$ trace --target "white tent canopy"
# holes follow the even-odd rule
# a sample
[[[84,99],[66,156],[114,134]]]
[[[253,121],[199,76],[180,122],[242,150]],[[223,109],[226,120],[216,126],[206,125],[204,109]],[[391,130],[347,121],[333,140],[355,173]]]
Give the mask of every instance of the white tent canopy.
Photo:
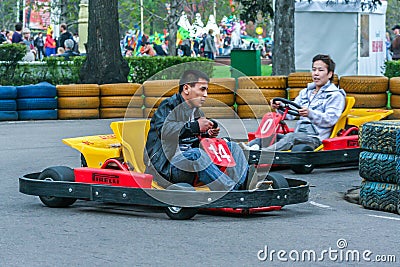
[[[362,10],[359,4],[341,4],[340,2],[336,4],[328,5],[326,0],[315,0],[309,4],[308,1],[296,2],[295,11],[295,62],[297,71],[310,71],[312,57],[317,54],[329,54],[336,63],[336,72],[339,76],[348,75],[382,75],[384,63],[386,55],[385,38],[386,1],[382,1],[382,5],[373,11],[366,10]]]

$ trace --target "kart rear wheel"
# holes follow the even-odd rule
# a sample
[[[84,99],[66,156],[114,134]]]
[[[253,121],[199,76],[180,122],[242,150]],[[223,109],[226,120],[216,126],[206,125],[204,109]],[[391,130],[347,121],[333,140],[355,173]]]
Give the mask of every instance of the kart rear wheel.
[[[266,178],[266,180],[269,180],[273,182],[272,187],[274,189],[289,188],[289,185],[285,177],[282,175],[278,173],[269,173]]]
[[[185,220],[190,219],[196,215],[198,211],[198,208],[187,208],[170,206],[165,208],[165,211],[168,217],[173,220]],[[193,187],[189,184],[185,183],[178,183],[176,184],[171,185],[166,189],[169,190],[178,190],[195,191]]]
[[[308,174],[312,172],[315,167],[315,165],[313,164],[308,164],[304,165],[290,165],[291,170],[295,172],[297,174]],[[314,150],[311,146],[303,144],[293,146],[291,151],[294,152],[315,151]]]
[[[72,182],[75,180],[74,173],[73,169],[65,166],[57,166],[51,167],[45,169],[39,176],[39,180],[43,180],[51,182],[52,181],[67,181]],[[39,196],[42,203],[49,207],[61,208],[62,207],[67,207],[73,204],[77,200],[74,198],[67,198],[47,196]]]

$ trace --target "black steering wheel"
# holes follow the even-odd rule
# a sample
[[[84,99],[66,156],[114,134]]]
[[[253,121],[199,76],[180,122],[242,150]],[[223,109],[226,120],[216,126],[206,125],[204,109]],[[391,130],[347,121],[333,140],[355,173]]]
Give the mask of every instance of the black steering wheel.
[[[280,105],[278,109],[279,110],[283,112],[287,111],[288,114],[296,116],[300,116],[298,110],[302,108],[301,106],[294,102],[284,98],[280,98],[278,97],[273,99],[272,101],[275,105],[277,101],[280,101],[283,105],[284,106]]]

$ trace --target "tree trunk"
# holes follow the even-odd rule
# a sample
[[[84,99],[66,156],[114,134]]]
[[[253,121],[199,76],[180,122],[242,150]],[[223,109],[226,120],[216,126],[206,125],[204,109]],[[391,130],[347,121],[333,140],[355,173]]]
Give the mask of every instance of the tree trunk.
[[[129,72],[129,68],[128,63],[122,58],[119,41],[120,39],[119,35],[118,12],[118,0],[89,0],[88,42],[87,43],[87,58],[80,71],[80,83],[87,83],[103,84],[112,83],[126,83]]]
[[[294,39],[294,21],[295,1],[291,0],[278,0],[275,2],[274,27],[274,38],[273,53],[272,75],[287,75],[295,71]]]
[[[167,17],[168,29],[169,34],[168,39],[168,46],[169,56],[176,56],[176,44],[177,38],[178,26],[177,24],[182,13],[183,9],[183,0],[171,0],[170,3],[170,12]]]

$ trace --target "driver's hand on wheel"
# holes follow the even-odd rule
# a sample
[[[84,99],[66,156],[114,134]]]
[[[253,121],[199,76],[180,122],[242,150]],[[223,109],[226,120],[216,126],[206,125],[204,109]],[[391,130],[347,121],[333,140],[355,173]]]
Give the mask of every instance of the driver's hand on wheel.
[[[303,117],[308,117],[309,113],[309,109],[305,107],[300,108],[302,109],[298,109],[299,115]]]
[[[204,117],[200,117],[197,121],[198,121],[200,129],[200,132],[206,132],[213,127],[213,122],[211,122],[211,121]]]
[[[278,109],[281,104],[281,101],[276,101],[274,102],[271,98],[270,103],[272,108],[274,109]]]
[[[220,129],[218,126],[217,128],[213,128],[208,130],[207,132],[210,137],[212,138],[216,138],[218,135],[220,131]]]

